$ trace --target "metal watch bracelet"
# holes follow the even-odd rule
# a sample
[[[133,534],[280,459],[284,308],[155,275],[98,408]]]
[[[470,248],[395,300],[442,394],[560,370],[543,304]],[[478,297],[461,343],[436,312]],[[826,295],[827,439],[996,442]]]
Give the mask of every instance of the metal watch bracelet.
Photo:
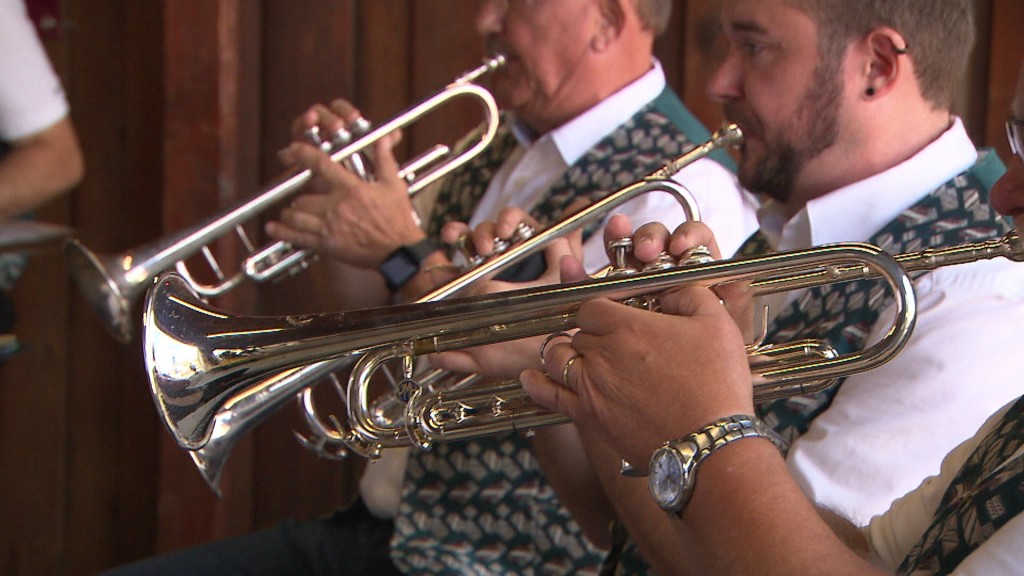
[[[693,493],[697,466],[717,450],[730,443],[747,437],[760,437],[769,440],[777,447],[781,446],[780,440],[774,431],[755,416],[742,414],[720,419],[683,438],[667,442],[653,453],[649,468],[649,488],[653,498],[666,511],[680,514]]]

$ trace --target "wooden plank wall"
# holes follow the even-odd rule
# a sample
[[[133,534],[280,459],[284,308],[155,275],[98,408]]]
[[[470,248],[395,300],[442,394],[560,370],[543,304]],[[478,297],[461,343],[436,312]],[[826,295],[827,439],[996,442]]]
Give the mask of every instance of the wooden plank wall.
[[[473,29],[474,0],[131,0],[61,1],[59,27],[46,35],[45,44],[68,89],[87,164],[87,178],[69,198],[41,209],[39,219],[72,225],[80,238],[98,252],[117,253],[198,221],[238,198],[250,196],[281,171],[275,152],[289,140],[289,122],[309,104],[346,96],[360,105],[369,119],[382,120],[420,99],[479,61],[481,44]],[[123,347],[109,338],[68,281],[60,249],[39,251],[15,293],[24,352],[0,367],[0,574],[85,574],[151,554],[267,526],[287,516],[312,517],[347,501],[362,463],[320,460],[295,445],[290,429],[302,429],[295,410],[281,410],[233,449],[219,499],[203,484],[186,455],[175,447],[160,425],[147,390],[138,342]],[[1002,125],[1024,47],[1018,24],[1024,20],[1024,4],[1016,0],[981,0],[980,41],[960,105],[972,136],[1008,157]],[[657,46],[670,81],[707,125],[717,125],[721,113],[702,91],[715,53],[714,0],[679,0],[669,33]],[[301,277],[265,290],[245,289],[218,300],[217,305],[239,312],[303,307],[304,281]],[[476,121],[476,116],[448,111],[406,130],[407,151],[455,138]],[[229,261],[239,259],[237,244],[225,240],[214,248]]]

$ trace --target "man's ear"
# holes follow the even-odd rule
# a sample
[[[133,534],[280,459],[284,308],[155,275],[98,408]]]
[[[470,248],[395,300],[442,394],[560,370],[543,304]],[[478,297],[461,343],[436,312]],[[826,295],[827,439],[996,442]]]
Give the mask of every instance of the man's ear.
[[[619,2],[622,0],[597,0],[597,14],[599,19],[598,24],[590,42],[591,49],[598,52],[606,51],[611,44],[619,37],[625,24],[624,19],[624,14],[616,14],[614,9],[608,6],[603,4],[603,2]]]
[[[601,15],[599,24],[592,37],[590,44],[592,49],[597,52],[605,52],[618,36],[619,31],[612,22],[605,17]]]
[[[904,68],[905,61],[902,59],[909,54],[909,47],[901,34],[893,29],[885,27],[881,27],[869,33],[863,40],[864,55],[863,84],[863,94],[866,99],[871,99],[883,95],[892,89]]]

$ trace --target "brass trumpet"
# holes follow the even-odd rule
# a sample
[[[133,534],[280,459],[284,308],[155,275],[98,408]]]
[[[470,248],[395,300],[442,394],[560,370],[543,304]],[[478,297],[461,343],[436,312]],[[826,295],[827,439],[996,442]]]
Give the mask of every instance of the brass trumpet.
[[[273,243],[257,251],[242,225],[295,194],[313,177],[308,169],[283,177],[258,194],[197,225],[142,246],[114,255],[97,255],[77,240],[71,239],[66,246],[70,274],[109,332],[120,342],[128,343],[132,337],[130,310],[133,301],[147,289],[156,274],[174,265],[198,293],[209,298],[228,292],[246,279],[261,283],[307,267],[309,252],[295,249],[283,242]],[[414,194],[477,155],[491,143],[500,123],[497,105],[490,92],[475,83],[482,76],[504,65],[505,57],[500,55],[485,60],[482,65],[461,75],[442,90],[381,125],[350,142],[342,142],[330,155],[334,162],[352,162],[384,136],[411,124],[425,115],[458,98],[469,98],[479,103],[484,117],[482,129],[474,133],[476,139],[456,154],[446,145],[439,144],[405,164],[399,174],[409,182],[409,193]],[[249,254],[236,274],[227,277],[208,248],[209,243],[232,232],[233,229]],[[216,284],[204,285],[194,279],[183,262],[200,251],[218,279]]]
[[[894,294],[895,320],[883,338],[868,348],[848,355],[812,354],[806,358],[761,362],[754,366],[756,398],[764,400],[808,392],[806,385],[874,368],[895,356],[909,338],[917,313],[910,273],[1000,256],[1024,262],[1024,244],[1015,231],[1000,239],[892,256],[873,245],[846,243],[750,258],[703,263],[577,283],[336,314],[277,317],[232,317],[206,306],[174,273],[163,274],[147,298],[145,326],[146,362],[155,402],[182,447],[201,448],[209,434],[201,425],[225,400],[263,389],[256,385],[288,370],[316,363],[362,363],[356,374],[368,374],[375,365],[388,358],[407,358],[559,331],[574,327],[575,311],[583,301],[599,296],[622,300],[681,286],[713,286],[735,281],[750,281],[757,295],[865,278],[882,278]],[[382,427],[363,411],[368,403],[360,375],[348,386],[350,427],[344,434],[370,456],[391,445],[428,445],[430,441],[452,438],[446,424],[461,399],[449,404],[443,394],[434,399],[412,398],[407,417],[400,425]],[[537,411],[537,422],[520,419],[495,426],[496,420],[507,416],[499,411],[476,419],[478,433],[552,423],[557,417]],[[500,404],[507,389],[497,387],[490,395]],[[440,430],[425,435],[420,432],[440,424]],[[486,390],[474,388],[472,394],[487,394]]]
[[[300,442],[323,456],[333,456],[324,446],[329,443],[333,447],[347,447],[360,454],[372,455],[376,450],[351,441],[349,436],[331,429],[342,428],[336,422],[333,427],[325,425],[312,406],[309,388],[330,374],[351,367],[357,358],[343,355],[339,358],[315,363],[274,376],[262,373],[249,378],[226,380],[210,386],[201,397],[192,402],[181,402],[172,410],[165,408],[169,395],[160,390],[159,378],[150,371],[151,388],[160,413],[181,447],[191,451],[197,466],[214,489],[223,463],[236,438],[277,409],[292,396],[300,394],[299,401],[315,436],[311,441],[300,436]],[[490,257],[458,278],[420,299],[420,304],[450,297],[488,274],[499,272],[544,249],[550,241],[597,221],[622,204],[643,194],[654,192],[669,193],[681,206],[688,219],[699,220],[699,210],[688,190],[668,179],[679,170],[717,150],[733,146],[741,141],[742,135],[734,124],[725,124],[708,141],[688,151],[640,181],[613,193],[602,200],[511,246],[501,253]],[[386,422],[386,427],[403,425],[400,418],[382,417],[378,404],[369,408],[375,420]],[[162,346],[154,344],[153,348],[146,344],[147,349],[161,350]]]

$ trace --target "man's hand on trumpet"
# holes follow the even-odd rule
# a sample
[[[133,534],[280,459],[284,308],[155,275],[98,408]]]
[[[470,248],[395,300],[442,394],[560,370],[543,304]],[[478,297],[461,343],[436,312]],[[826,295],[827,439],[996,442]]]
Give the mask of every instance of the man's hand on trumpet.
[[[293,142],[279,154],[283,162],[292,167],[311,170],[313,177],[308,187],[310,192],[299,197],[288,207],[283,209],[278,220],[267,224],[266,231],[272,238],[319,251],[323,254],[362,268],[376,269],[400,246],[414,244],[425,237],[414,215],[407,184],[398,174],[399,167],[392,150],[402,136],[397,133],[389,135],[377,142],[373,151],[372,179],[368,181],[349,165],[332,161],[328,153],[316,142],[310,140],[310,133],[318,133],[320,138],[329,141],[337,134],[352,130],[362,118],[358,110],[346,101],[336,100],[328,107],[316,104],[293,122]]]
[[[570,339],[554,339],[544,350],[544,369],[527,369],[519,376],[525,388],[536,401],[573,419],[585,435],[595,435],[640,469],[645,468],[652,451],[667,438],[679,437],[720,417],[738,413],[750,413],[753,408],[751,377],[742,334],[729,312],[747,299],[743,291],[695,287],[671,290],[660,295],[661,313],[653,313],[601,298],[584,303],[576,315],[580,330]],[[678,255],[697,245],[709,246],[714,257],[719,253],[709,228],[699,223],[687,223],[671,234],[661,225],[644,225],[633,234],[635,265],[656,261],[662,250]],[[606,241],[630,231],[628,218],[616,216],[608,222]],[[572,282],[585,278],[578,262],[567,261],[562,263],[563,281]]]
[[[537,350],[544,337],[537,337],[510,341],[502,343],[433,355],[431,359],[432,365],[461,373],[478,373],[492,378],[513,379],[526,367],[541,367]],[[440,236],[446,244],[456,245],[460,242],[468,242],[474,254],[491,255],[494,251],[497,241],[513,242],[517,226],[523,222],[538,230],[539,224],[523,210],[512,208],[502,209],[497,221],[483,223],[473,229],[464,223],[454,222],[445,225]],[[474,284],[473,291],[478,294],[495,293],[535,286],[557,283],[564,272],[560,269],[563,263],[576,263],[583,257],[582,237],[579,232],[566,237],[555,239],[545,248],[544,256],[547,266],[543,274],[534,280],[526,282],[513,282],[491,279]]]
[[[707,225],[698,221],[687,221],[679,226],[671,234],[663,224],[655,222],[642,225],[632,234],[633,246],[633,257],[629,263],[637,269],[641,269],[656,262],[666,254],[676,259],[683,257],[686,252],[696,247],[703,246],[709,250],[711,257],[717,260],[721,258],[720,250],[713,233]],[[745,342],[749,343],[753,342],[753,300],[749,292],[749,282],[734,282],[714,287],[742,332]],[[632,229],[628,218],[616,214],[609,221],[605,229],[605,241],[607,245],[620,238],[627,237]],[[615,258],[610,252],[609,259]]]

